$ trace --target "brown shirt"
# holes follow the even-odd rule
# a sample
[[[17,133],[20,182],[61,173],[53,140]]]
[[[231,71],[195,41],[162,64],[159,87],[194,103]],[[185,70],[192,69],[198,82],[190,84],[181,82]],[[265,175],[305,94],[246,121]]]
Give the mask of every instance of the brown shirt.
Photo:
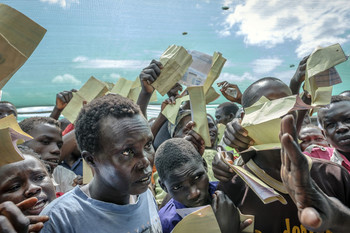
[[[288,201],[287,206],[277,201],[265,205],[252,190],[236,175],[235,175],[230,182],[223,183],[219,183],[218,189],[223,190],[239,208],[243,214],[248,214],[255,215],[255,221],[254,223],[255,233],[275,233],[279,232],[284,233],[292,233],[296,232],[301,233],[305,233],[309,232],[301,224],[298,218],[297,208],[288,194],[280,194]],[[350,176],[346,169],[339,165],[329,161],[312,158],[312,166],[310,172],[311,176],[323,192],[329,196],[336,197],[346,206],[350,207]]]

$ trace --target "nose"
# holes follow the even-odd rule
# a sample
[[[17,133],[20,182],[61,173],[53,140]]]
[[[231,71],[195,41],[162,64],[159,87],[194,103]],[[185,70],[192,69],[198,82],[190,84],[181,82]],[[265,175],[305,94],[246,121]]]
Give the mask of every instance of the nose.
[[[146,168],[150,167],[151,162],[150,161],[147,156],[144,155],[142,158],[140,158],[136,165],[137,169],[142,170],[146,169]]]
[[[198,188],[194,185],[190,187],[189,193],[187,197],[188,200],[195,200],[199,197],[200,193],[199,189],[196,189]]]
[[[338,122],[336,132],[339,133],[344,133],[348,131],[349,131],[349,127],[348,125],[343,123],[344,122]]]
[[[60,156],[60,150],[56,143],[53,143],[52,147],[50,151],[50,153],[55,155]]]
[[[41,192],[41,187],[32,182],[28,185],[28,186],[24,194],[26,198],[32,197],[35,196]]]

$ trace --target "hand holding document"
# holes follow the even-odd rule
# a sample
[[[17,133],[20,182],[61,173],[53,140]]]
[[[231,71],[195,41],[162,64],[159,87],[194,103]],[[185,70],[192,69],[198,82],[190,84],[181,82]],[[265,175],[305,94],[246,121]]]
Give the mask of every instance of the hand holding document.
[[[4,4],[0,4],[0,67],[1,71],[0,76],[0,88],[1,90],[13,75],[25,62],[31,55],[46,33],[46,29],[45,29],[18,11]]]
[[[192,62],[192,56],[188,54],[188,53],[182,46],[170,45],[160,58],[160,62],[162,63],[163,67],[160,75],[151,85],[163,96],[178,82],[185,73],[188,68]]]
[[[331,99],[332,91],[332,86],[342,82],[341,79],[334,66],[343,62],[347,59],[340,45],[339,44],[335,44],[324,48],[318,48],[312,53],[308,59],[306,64],[305,83],[304,88],[311,96],[311,106],[320,106],[329,104]]]
[[[248,136],[253,139],[255,143],[252,148],[256,150],[264,150],[276,148],[281,148],[279,136],[281,121],[281,117],[287,114],[292,111],[297,110],[306,110],[312,108],[312,107],[306,104],[297,96],[290,96],[270,101],[264,96],[252,106],[245,109],[245,115],[243,119],[241,124],[248,132]]]
[[[178,114],[181,103],[190,99],[189,95],[188,95],[175,99],[176,103],[173,105],[168,104],[161,113],[173,124],[175,124],[176,118]]]
[[[92,76],[80,89],[77,93],[73,93],[73,97],[62,112],[62,116],[63,114],[71,123],[75,122],[76,118],[77,118],[80,111],[83,106],[83,101],[89,102],[98,97],[102,96],[108,91],[108,87],[107,86],[104,82],[100,81]]]
[[[231,164],[226,158],[225,153],[227,152],[219,150],[220,159],[232,169],[254,192],[260,199],[264,204],[267,204],[275,201],[279,201],[283,204],[287,204],[287,202],[283,196],[267,185],[254,175],[243,168],[243,167]]]
[[[23,157],[21,153],[17,148],[17,144],[21,143],[25,141],[33,139],[32,137],[23,131],[18,124],[16,118],[12,115],[7,116],[7,117],[0,119],[0,149],[1,153],[0,166],[19,161],[23,160]]]

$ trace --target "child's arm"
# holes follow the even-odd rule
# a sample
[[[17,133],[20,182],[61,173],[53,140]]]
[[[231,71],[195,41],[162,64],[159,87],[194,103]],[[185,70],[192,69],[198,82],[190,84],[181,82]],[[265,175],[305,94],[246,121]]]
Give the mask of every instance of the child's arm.
[[[74,89],[70,90],[72,91],[65,91],[61,92],[56,95],[56,104],[50,115],[50,117],[56,119],[57,121],[61,113],[66,106],[69,102],[72,99],[73,95],[72,93],[78,91]]]
[[[155,60],[152,60],[149,66],[145,67],[142,71],[139,76],[142,88],[140,94],[138,98],[137,103],[139,105],[142,112],[145,117],[146,118],[147,118],[147,114],[146,112],[149,101],[154,91],[154,89],[152,85],[151,85],[157,78],[160,74],[161,70],[163,67],[161,63]]]

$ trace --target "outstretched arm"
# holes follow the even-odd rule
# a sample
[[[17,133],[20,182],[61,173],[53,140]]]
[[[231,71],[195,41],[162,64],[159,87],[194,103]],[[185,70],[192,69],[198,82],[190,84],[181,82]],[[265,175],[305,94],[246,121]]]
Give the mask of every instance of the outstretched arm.
[[[287,115],[282,119],[281,128],[281,142],[282,146],[281,155],[282,164],[281,169],[281,178],[290,195],[298,209],[298,214],[300,222],[308,229],[315,232],[330,230],[333,232],[349,232],[350,226],[350,209],[343,205],[338,199],[328,196],[322,192],[310,176],[307,159],[300,149],[297,141],[296,130],[293,116]]]
[[[77,90],[73,89],[70,91],[65,91],[61,92],[56,95],[56,103],[50,115],[50,117],[55,119],[58,120],[60,116],[61,113],[66,106],[72,98],[73,96],[73,92],[77,92]]]

